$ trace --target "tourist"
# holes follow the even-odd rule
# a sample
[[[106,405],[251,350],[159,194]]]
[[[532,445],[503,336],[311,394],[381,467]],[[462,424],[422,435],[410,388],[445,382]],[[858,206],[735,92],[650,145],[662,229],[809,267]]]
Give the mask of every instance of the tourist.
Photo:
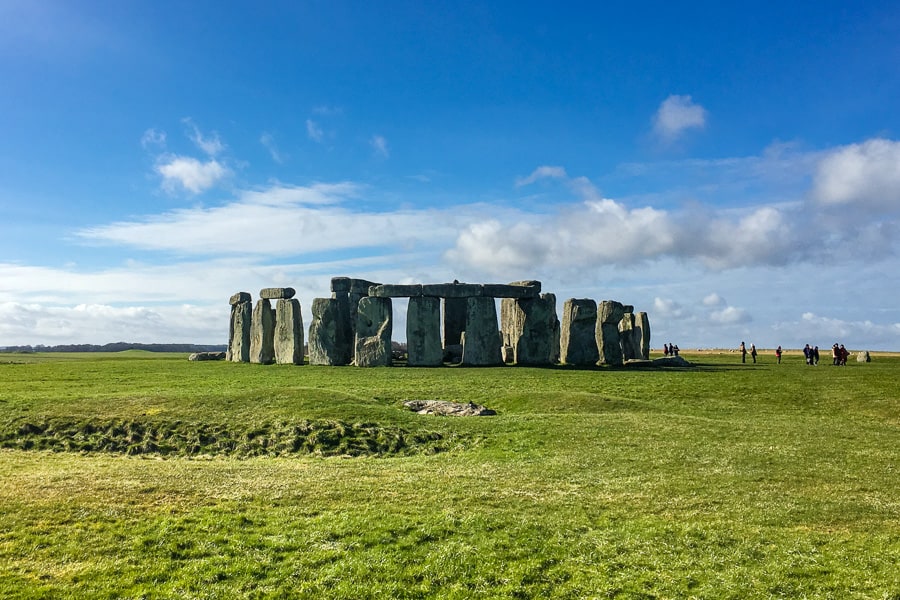
[[[679,347],[676,345],[675,345],[671,347],[671,351],[674,356],[677,357],[679,354]]]
[[[782,348],[780,345],[776,348],[775,352],[777,364],[781,364],[781,360],[783,351],[782,352]]]
[[[805,356],[805,360],[807,365],[811,365],[812,364],[811,359],[811,352],[812,352],[811,348],[809,344],[806,344],[803,350],[804,356]]]
[[[842,343],[839,348],[840,358],[840,366],[846,366],[847,360],[849,356],[849,350],[848,352]]]
[[[663,351],[664,355],[664,357],[668,357],[669,353],[669,347],[668,345],[664,343]]]
[[[832,347],[832,351],[833,363],[834,366],[838,366],[840,363],[840,356],[839,347],[838,343],[834,343]]]
[[[814,365],[817,366],[820,358],[818,345],[815,345],[812,351]]]
[[[750,352],[752,359],[752,361],[755,365],[757,354],[757,350],[754,343],[751,343]]]
[[[741,354],[742,363],[745,363],[746,361],[747,350],[744,341],[742,341],[739,346],[739,350]]]

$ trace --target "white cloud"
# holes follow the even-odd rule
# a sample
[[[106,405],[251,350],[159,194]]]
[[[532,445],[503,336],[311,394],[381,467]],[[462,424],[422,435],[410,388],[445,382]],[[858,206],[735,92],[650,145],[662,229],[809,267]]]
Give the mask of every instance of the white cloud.
[[[674,140],[687,130],[705,127],[707,116],[707,110],[699,104],[694,103],[690,95],[671,95],[660,104],[654,118],[654,131],[661,138],[666,141]]]
[[[286,256],[353,248],[379,248],[428,246],[450,242],[463,223],[473,219],[465,210],[403,210],[395,212],[368,212],[339,207],[341,202],[356,195],[359,187],[348,183],[338,184],[318,184],[306,188],[275,185],[268,189],[242,192],[237,201],[215,207],[198,207],[173,211],[141,221],[120,222],[81,230],[76,234],[84,240],[117,244],[144,249],[194,254],[267,255]]]
[[[752,317],[743,309],[735,307],[729,306],[719,310],[710,312],[709,315],[710,320],[717,323],[724,324],[731,324],[746,323],[752,321]]]
[[[270,155],[275,162],[279,164],[283,164],[283,158],[274,139],[273,135],[265,131],[260,138],[260,143],[269,151]]]
[[[541,179],[550,178],[567,178],[566,170],[562,167],[554,166],[540,166],[533,171],[529,176],[522,178],[517,178],[515,184],[518,187],[532,184]]]
[[[704,297],[702,301],[703,305],[709,307],[718,307],[727,305],[725,299],[720,296],[716,293],[711,293]]]
[[[672,299],[666,298],[655,297],[653,303],[653,315],[665,318],[672,318],[677,319],[686,316],[686,313],[683,307],[676,301]]]
[[[189,118],[185,118],[181,120],[189,127],[188,137],[198,148],[210,156],[215,156],[223,151],[226,147],[219,137],[217,132],[213,132],[208,136],[204,135],[196,124]]]
[[[163,178],[163,186],[172,192],[178,185],[191,193],[198,194],[213,187],[231,174],[230,170],[215,159],[203,162],[192,157],[174,156],[170,155],[164,157],[155,169]]]
[[[146,148],[154,146],[159,147],[165,147],[166,143],[166,133],[163,131],[158,131],[152,128],[145,131],[141,138],[141,143],[142,147]]]
[[[845,206],[852,205],[856,208],[864,210],[900,209],[900,142],[877,138],[835,149],[822,158],[815,173],[813,188],[813,198],[822,205],[835,206]]]
[[[310,139],[316,142],[321,143],[324,138],[324,133],[322,129],[316,122],[311,119],[307,119],[306,124],[307,134]]]
[[[389,151],[387,141],[383,136],[379,135],[373,135],[369,142],[370,145],[378,156],[385,158],[389,158]]]

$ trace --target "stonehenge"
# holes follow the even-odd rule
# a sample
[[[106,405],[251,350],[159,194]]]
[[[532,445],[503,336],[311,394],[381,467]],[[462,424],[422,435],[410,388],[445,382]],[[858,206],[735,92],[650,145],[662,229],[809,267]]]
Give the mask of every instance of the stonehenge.
[[[557,297],[551,293],[542,293],[540,281],[527,280],[501,284],[446,283],[430,284],[409,283],[391,284],[346,277],[331,278],[331,298],[313,298],[309,334],[305,338],[301,306],[293,288],[263,288],[254,307],[250,293],[240,291],[232,296],[226,359],[232,362],[303,365],[306,352],[309,365],[375,367],[392,365],[393,299],[407,299],[406,328],[406,365],[413,367],[438,367],[447,362],[468,366],[498,366],[505,363],[527,366],[546,366],[558,363],[582,367],[624,365],[626,361],[649,359],[650,328],[648,315],[618,301],[568,298],[563,304],[561,319],[557,312]]]

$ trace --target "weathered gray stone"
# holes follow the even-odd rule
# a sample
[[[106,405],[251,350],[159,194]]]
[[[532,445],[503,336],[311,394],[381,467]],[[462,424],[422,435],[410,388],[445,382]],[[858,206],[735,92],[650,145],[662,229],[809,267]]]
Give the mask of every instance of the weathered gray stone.
[[[207,352],[198,352],[190,354],[188,358],[189,361],[211,361],[226,360],[226,352],[215,352],[209,351]]]
[[[344,365],[351,364],[354,352],[356,320],[356,305],[358,298],[355,303],[351,302],[349,292],[333,292],[332,296],[336,303],[336,336],[334,340],[334,347],[336,364]]]
[[[288,299],[293,298],[296,292],[295,292],[294,288],[287,287],[285,288],[264,288],[260,290],[260,298],[267,299]]]
[[[635,328],[635,315],[631,312],[626,312],[619,324],[619,332],[623,355],[625,360],[629,360],[641,358],[641,351],[635,342],[636,335]]]
[[[422,296],[422,284],[416,284],[406,285],[400,284],[382,284],[369,287],[368,296],[379,297],[393,298],[404,297],[417,297]]]
[[[380,285],[380,283],[368,281],[369,280],[351,278],[350,281],[350,289],[349,291],[351,295],[356,294],[362,297],[369,295],[369,290],[371,287]]]
[[[274,341],[275,313],[271,306],[269,299],[261,298],[256,304],[253,310],[250,337],[250,362],[260,364],[270,364],[274,362]]]
[[[412,400],[404,402],[404,406],[416,413],[426,415],[463,416],[486,416],[495,415],[496,411],[474,403],[459,403],[447,401],[435,400]]]
[[[512,348],[512,362],[523,365],[543,365],[550,364],[554,354],[555,329],[558,322],[555,306],[555,297],[551,294],[533,298],[504,298],[501,302],[501,328],[504,344]]]
[[[250,293],[246,292],[238,292],[230,297],[229,304],[233,306],[241,302],[251,302],[252,300]]]
[[[338,331],[340,325],[339,300],[331,298],[315,298],[311,304],[312,320],[310,324],[308,350],[310,364],[332,366],[349,364],[347,348],[341,346]]]
[[[482,284],[482,295],[497,298],[539,298],[541,290],[541,285],[539,281],[524,281],[507,284]]]
[[[622,345],[619,333],[619,324],[625,313],[625,306],[615,300],[604,300],[599,303],[595,336],[599,354],[599,363],[614,366],[621,366],[625,359],[622,349]]]
[[[482,296],[482,285],[478,284],[455,283],[431,284],[424,284],[422,287],[422,295],[446,298],[465,298]]]
[[[354,364],[359,367],[391,366],[392,303],[390,298],[364,297],[360,299],[358,307]]]
[[[599,358],[598,348],[596,342],[597,303],[591,299],[579,299],[569,298],[564,303],[561,329],[560,352],[560,361],[565,364],[583,366],[596,364]]]
[[[869,351],[859,351],[856,355],[857,362],[867,362],[865,363],[871,362],[871,357]]]
[[[493,366],[502,364],[500,333],[498,327],[496,306],[493,297],[471,297],[467,299],[466,324],[465,331],[462,337],[463,349],[462,364],[472,366]]]
[[[287,364],[302,365],[304,361],[304,331],[300,304],[298,300],[292,299],[278,299],[276,306],[276,318],[274,340],[275,361],[279,364]]]
[[[347,277],[333,277],[331,280],[331,291],[339,293],[349,293],[351,285],[351,279]]]
[[[635,314],[636,345],[640,350],[640,358],[646,360],[650,360],[650,327],[648,314],[642,311]]]
[[[460,363],[462,360],[463,347],[461,343],[453,344],[445,345],[443,351],[443,362]]]
[[[554,319],[552,334],[551,350],[550,361],[552,365],[560,361],[561,324],[556,312],[556,298],[555,294],[549,293],[545,293],[540,296],[553,307]]]
[[[407,365],[412,366],[441,366],[443,358],[443,352],[441,338],[441,303],[438,297],[410,297],[407,314]]]
[[[229,330],[229,339],[226,360],[234,362],[250,362],[250,337],[252,318],[252,305],[250,301],[243,301],[231,306],[231,312]]]
[[[465,298],[443,298],[443,342],[445,349],[457,345],[461,345],[461,335],[466,326],[466,308],[467,302]]]

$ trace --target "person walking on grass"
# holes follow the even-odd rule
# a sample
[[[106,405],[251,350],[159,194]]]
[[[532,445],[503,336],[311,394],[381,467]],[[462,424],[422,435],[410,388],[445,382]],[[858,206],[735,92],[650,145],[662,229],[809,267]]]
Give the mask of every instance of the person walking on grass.
[[[813,363],[816,367],[817,366],[820,358],[819,349],[817,345],[812,349]]]
[[[757,351],[757,350],[754,343],[751,343],[750,352],[750,354],[752,358],[752,362],[756,365]]]
[[[776,348],[775,352],[777,364],[781,364],[781,360],[783,351],[782,352],[782,348],[780,345]]]
[[[744,341],[740,342],[739,351],[741,353],[741,357],[742,363],[745,363],[746,361],[747,350]]]

